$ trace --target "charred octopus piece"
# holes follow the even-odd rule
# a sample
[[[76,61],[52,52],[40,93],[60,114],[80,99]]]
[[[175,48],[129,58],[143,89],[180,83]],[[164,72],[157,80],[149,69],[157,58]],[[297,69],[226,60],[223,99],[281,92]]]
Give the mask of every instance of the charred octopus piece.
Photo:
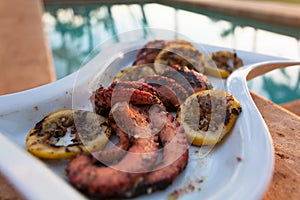
[[[164,76],[155,75],[151,76],[147,76],[139,80],[140,81],[148,84],[156,88],[158,95],[159,98],[163,103],[166,107],[168,111],[176,111],[180,104],[184,102],[184,101],[189,95],[185,89],[179,84],[174,80]]]
[[[187,46],[191,48],[195,48],[194,47],[189,41],[180,39],[175,39],[170,41],[162,40],[156,40],[148,42],[148,43],[141,48],[137,54],[136,59],[133,63],[133,65],[141,65],[145,64],[154,63],[155,60],[158,54],[164,49],[169,46],[174,45],[182,45]]]
[[[144,47],[140,49],[136,57],[136,59],[133,63],[133,65],[138,65],[150,63],[154,63],[154,61],[155,59],[162,49],[164,49],[168,44],[168,42],[164,40],[153,40],[155,41],[148,42]]]
[[[141,182],[137,184],[132,195],[135,196],[142,194],[154,192],[158,190],[162,190],[172,184],[175,179],[185,168],[187,164],[188,160],[188,146],[187,137],[182,126],[175,120],[172,115],[168,115],[164,129],[160,132],[159,137],[164,149],[163,150],[163,157],[161,162],[157,165],[153,171],[144,176]]]
[[[128,134],[123,131],[117,126],[115,122],[110,122],[110,126],[112,127],[113,133],[119,137],[119,140],[112,148],[103,150],[93,153],[92,153],[95,158],[105,165],[109,165],[117,162],[125,155],[127,151],[130,146],[130,138]]]
[[[117,102],[126,101],[134,104],[141,105],[146,105],[161,104],[161,101],[158,99],[156,90],[151,86],[145,83],[134,81],[122,81],[120,82],[113,82],[107,89],[102,86],[95,91],[92,95],[90,99],[93,106],[95,112],[99,114],[106,115],[108,114],[113,104]]]
[[[97,160],[91,156],[85,155],[80,156],[72,160],[68,165],[66,172],[71,183],[80,190],[88,193],[89,195],[102,198],[128,197],[132,196],[132,190],[142,177],[154,167],[158,156],[158,148],[157,137],[153,133],[153,129],[145,129],[145,132],[139,132],[140,129],[135,129],[138,131],[133,131],[133,139],[134,137],[133,145],[129,148],[128,152],[120,162],[109,167],[102,167],[97,165]],[[119,115],[121,116],[128,113],[132,116],[132,120],[140,119],[136,122],[137,126],[145,126],[149,125],[149,115],[145,114],[140,115],[140,109],[134,106],[130,106],[127,102],[120,102],[114,105],[114,109],[115,115]],[[160,110],[156,111],[160,113]],[[155,114],[159,115],[161,114],[157,113]],[[155,124],[151,125],[155,127]]]
[[[213,88],[212,84],[208,78],[204,75],[203,74],[190,69],[186,67],[177,65],[173,65],[171,69],[167,69],[160,75],[174,79],[177,82],[188,91],[189,95],[202,90],[206,90],[211,89]],[[192,87],[193,91],[190,91]]]

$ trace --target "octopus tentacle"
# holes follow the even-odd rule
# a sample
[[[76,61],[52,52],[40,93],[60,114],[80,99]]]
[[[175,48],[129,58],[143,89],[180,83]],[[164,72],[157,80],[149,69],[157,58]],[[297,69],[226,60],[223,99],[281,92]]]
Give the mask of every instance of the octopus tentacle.
[[[192,44],[186,40],[175,39],[170,41],[162,40],[157,40],[151,41],[144,45],[138,52],[135,60],[133,63],[133,65],[139,65],[151,63],[154,63],[155,59],[160,52],[165,48],[170,45],[189,45],[191,46]]]
[[[126,101],[135,104],[146,105],[161,104],[161,102],[157,96],[157,91],[151,86],[145,83],[134,81],[124,81],[120,82],[113,82],[107,89],[102,86],[92,93],[90,100],[93,106],[94,111],[98,114],[107,115],[109,112],[112,106],[115,102]]]
[[[70,181],[74,185],[79,189],[93,196],[101,197],[128,197],[132,195],[132,188],[141,180],[145,173],[149,172],[155,164],[158,156],[158,146],[157,137],[152,132],[152,128],[145,132],[139,132],[138,128],[133,134],[134,138],[133,145],[129,148],[128,152],[120,162],[109,167],[98,167],[95,159],[90,156],[82,155],[74,159],[69,163],[66,171]],[[150,116],[146,114],[139,115],[140,111],[139,109],[124,102],[119,102],[114,107],[114,112],[120,112],[116,115],[124,115],[125,112],[129,112],[133,116],[133,120],[140,119],[136,121],[137,126],[144,126],[150,123],[148,117]],[[155,111],[160,112],[160,109]],[[153,123],[152,126],[156,126]]]
[[[113,122],[111,122],[110,125],[112,128],[114,132],[119,138],[119,140],[112,148],[92,153],[94,157],[95,158],[105,165],[109,165],[119,161],[127,152],[127,151],[130,146],[130,139],[128,134],[123,131]]]
[[[173,79],[166,77],[157,75],[153,75],[151,76],[147,76],[139,80],[139,81],[144,82],[152,86],[157,89],[159,99],[160,99],[169,111],[176,111],[176,110],[184,101],[189,95],[185,89]]]
[[[164,40],[156,40],[154,41],[148,42],[144,47],[140,49],[136,57],[136,59],[133,63],[133,65],[138,65],[150,63],[153,63],[155,59],[162,49],[166,47],[168,44],[168,42]]]
[[[186,67],[177,65],[173,65],[172,68],[166,70],[160,75],[165,76],[174,79],[176,82],[186,89],[189,94],[190,95],[194,93],[202,90],[206,90],[211,89],[213,88],[212,84],[208,78],[204,75],[201,73],[195,71]],[[192,88],[193,90],[190,89]]]
[[[131,196],[136,196],[141,194],[150,193],[158,190],[162,190],[169,186],[180,173],[184,170],[187,165],[188,159],[188,143],[186,135],[182,126],[176,121],[174,121],[173,116],[169,115],[167,121],[165,128],[160,132],[159,136],[163,146],[164,146],[163,158],[161,162],[157,165],[153,171],[147,174],[144,178],[137,186]]]

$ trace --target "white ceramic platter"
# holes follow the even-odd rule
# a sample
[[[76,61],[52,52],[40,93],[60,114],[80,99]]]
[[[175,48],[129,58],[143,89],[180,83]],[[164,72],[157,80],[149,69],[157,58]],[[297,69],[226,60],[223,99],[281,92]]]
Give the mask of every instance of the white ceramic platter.
[[[64,175],[64,171],[67,161],[50,161],[40,160],[28,153],[25,146],[25,137],[30,129],[48,113],[61,109],[83,109],[92,110],[88,99],[92,91],[97,85],[98,81],[105,85],[109,84],[113,76],[122,68],[130,65],[139,49],[147,41],[142,41],[134,43],[117,45],[103,51],[77,72],[53,83],[30,90],[0,97],[0,150],[0,170],[27,199],[82,199],[87,198],[70,185]],[[243,110],[232,132],[224,142],[214,147],[212,151],[202,148],[191,147],[189,163],[185,170],[170,187],[163,191],[139,197],[138,199],[166,199],[173,191],[184,191],[178,198],[183,199],[259,199],[264,193],[271,179],[274,162],[272,142],[267,128],[249,94],[245,78],[248,71],[239,70],[228,79],[227,86],[216,79],[212,79],[213,85],[222,86],[236,97],[241,103]],[[238,55],[243,59],[246,65],[263,61],[269,61],[277,58],[248,52],[238,51]],[[208,52],[220,50],[222,48],[203,45]],[[250,69],[252,65],[242,69]]]

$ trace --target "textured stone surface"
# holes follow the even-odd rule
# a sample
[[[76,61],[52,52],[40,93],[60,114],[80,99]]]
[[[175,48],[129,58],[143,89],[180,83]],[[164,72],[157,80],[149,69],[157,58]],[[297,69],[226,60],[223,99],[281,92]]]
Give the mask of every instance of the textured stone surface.
[[[6,1],[0,1],[0,71],[0,95],[10,93],[17,92],[28,89],[48,83],[55,80],[55,75],[51,56],[43,28],[42,17],[42,2],[38,0],[32,0],[28,1],[24,0],[12,0]]]
[[[266,200],[296,199],[300,199],[300,130],[300,117],[292,113],[278,105],[253,93],[252,92],[252,97],[260,111],[268,127],[272,137],[275,151],[275,169],[272,182],[269,189],[264,198]]]

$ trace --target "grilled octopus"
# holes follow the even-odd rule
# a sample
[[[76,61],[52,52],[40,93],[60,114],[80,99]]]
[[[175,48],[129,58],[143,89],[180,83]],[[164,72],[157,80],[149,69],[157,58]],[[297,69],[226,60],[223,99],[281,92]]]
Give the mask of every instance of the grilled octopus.
[[[208,90],[213,88],[212,84],[208,78],[203,74],[195,71],[184,66],[174,65],[168,69],[167,69],[160,75],[170,78],[174,79],[180,85],[185,88],[189,95],[202,90]]]
[[[145,83],[139,82],[121,82],[113,83],[106,89],[102,87],[93,94],[94,105],[98,111],[102,110],[102,102],[109,107],[108,112],[112,127],[115,132],[120,138],[119,142],[116,147],[100,152],[93,153],[89,155],[81,155],[72,160],[68,165],[66,170],[68,178],[72,184],[80,190],[92,196],[103,198],[127,198],[158,190],[162,190],[172,183],[181,171],[186,167],[188,159],[188,144],[185,132],[178,122],[167,112],[157,96],[158,92],[155,88]],[[137,99],[124,100],[121,93],[131,92],[132,96]],[[129,138],[132,138],[133,141],[127,152]],[[162,159],[157,162],[159,153],[162,153]],[[110,98],[110,103],[102,97]],[[163,148],[159,150],[159,140]],[[101,94],[100,92],[107,92],[109,94]]]
[[[139,65],[144,64],[153,63],[156,57],[160,52],[163,49],[168,45],[168,42],[164,40],[155,40],[150,42],[149,42],[142,48],[141,48],[137,54],[136,59],[133,63],[133,65]]]
[[[122,160],[116,164],[107,167],[99,166],[99,161],[90,155],[82,155],[75,158],[68,164],[66,172],[71,183],[80,190],[85,192],[92,196],[103,198],[114,197],[127,197],[131,196],[131,190],[139,181],[144,174],[150,171],[155,164],[158,156],[158,146],[156,133],[154,134],[152,129],[143,129],[146,131],[141,133],[139,129],[135,127],[145,126],[150,124],[155,128],[155,124],[149,122],[149,114],[141,114],[139,108],[131,106],[126,102],[120,102],[115,104],[113,108],[115,115],[123,115],[129,113],[132,117],[131,119],[135,121],[136,125],[133,129],[132,132],[134,140],[132,145]],[[159,115],[160,110],[155,110],[156,114]]]
[[[112,128],[114,133],[119,139],[119,140],[114,146],[109,149],[107,149],[95,152],[92,153],[94,157],[102,163],[106,165],[110,165],[114,163],[119,161],[126,153],[130,146],[130,139],[129,135],[120,128],[119,128],[115,122],[111,121],[110,124],[110,125]]]
[[[184,102],[184,101],[189,95],[187,91],[181,85],[177,83],[174,79],[163,76],[157,75],[152,75],[150,76],[146,76],[139,80],[141,82],[147,83],[157,90],[157,94],[159,98],[166,107],[168,111],[176,111],[180,104]]]
[[[97,114],[104,115],[108,114],[112,106],[115,102],[126,101],[133,104],[144,105],[162,104],[158,98],[157,91],[151,86],[147,84],[139,82],[133,81],[123,81],[121,82],[113,82],[107,89],[102,86],[95,91],[93,93],[90,99],[93,106],[94,110]]]
[[[156,107],[152,111],[156,118],[149,122],[149,113],[146,114],[145,107],[130,106],[125,102],[119,102],[112,109],[115,114],[124,116],[128,114],[132,117],[128,120],[132,120],[137,124],[127,123],[134,139],[134,143],[122,160],[118,163],[109,167],[99,166],[99,161],[90,155],[82,155],[74,159],[69,163],[66,171],[70,181],[74,185],[80,190],[85,192],[92,196],[104,198],[127,198],[164,189],[175,180],[181,171],[185,169],[188,159],[188,144],[185,132],[178,122],[174,120],[174,117],[166,112],[162,108]],[[157,139],[158,136],[163,147],[163,157],[159,164],[155,164],[159,153]],[[145,125],[149,125],[149,129],[142,129],[146,132],[140,132],[141,126],[145,127]],[[164,122],[162,128],[159,122]]]
[[[102,86],[95,91],[92,96],[91,99],[94,109],[96,113],[104,115],[108,115],[111,110],[112,105],[119,102],[126,102],[141,105],[146,105],[161,104],[160,100],[158,99],[156,90],[149,85],[139,82],[125,81],[120,82],[113,82],[107,89]],[[130,135],[119,127],[116,123],[111,117],[110,124],[115,134],[119,137],[119,141],[115,146],[110,149],[97,152],[93,152],[93,156],[100,160],[103,164],[109,165],[117,161],[122,158],[128,149],[130,144]],[[124,116],[120,115],[123,119],[119,119],[119,123],[124,120]]]
[[[152,172],[148,173],[137,185],[132,194],[134,196],[144,194],[148,194],[154,192],[158,190],[162,190],[169,186],[175,179],[185,168],[188,162],[188,144],[186,135],[183,128],[178,121],[174,121],[173,115],[168,115],[166,122],[165,127],[159,134],[159,138],[162,144],[163,148],[163,157],[161,162],[154,168]]]
[[[145,64],[154,63],[155,59],[160,52],[166,47],[172,45],[192,45],[191,43],[186,40],[175,39],[170,41],[162,40],[156,40],[148,42],[148,43],[141,48],[138,52],[135,60],[133,63],[133,65],[140,65]]]
[[[183,103],[187,97],[198,91],[212,89],[213,87],[210,81],[206,76],[201,73],[195,71],[186,67],[182,67],[178,65],[175,65],[167,69],[160,75],[154,75],[146,76],[139,80],[140,81],[148,84],[155,88],[157,92],[159,98],[166,107],[168,111],[175,111],[178,109],[179,105]]]

